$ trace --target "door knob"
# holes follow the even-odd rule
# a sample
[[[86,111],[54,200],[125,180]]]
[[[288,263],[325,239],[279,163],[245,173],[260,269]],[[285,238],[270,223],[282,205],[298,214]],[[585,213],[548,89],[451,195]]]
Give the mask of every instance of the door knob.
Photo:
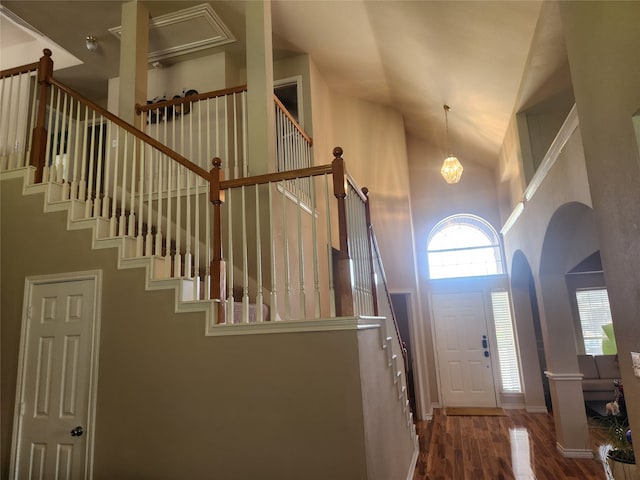
[[[488,349],[488,341],[486,335],[483,335],[482,340],[482,347],[486,349],[487,347]]]
[[[83,435],[84,431],[83,427],[81,426],[77,426],[70,431],[70,435],[73,437],[78,437]]]

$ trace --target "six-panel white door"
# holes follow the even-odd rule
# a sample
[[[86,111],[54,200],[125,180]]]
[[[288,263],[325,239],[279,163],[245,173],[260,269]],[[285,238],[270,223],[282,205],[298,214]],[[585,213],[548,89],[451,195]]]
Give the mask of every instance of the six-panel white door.
[[[23,360],[19,431],[17,442],[15,479],[75,479],[85,477],[87,438],[89,390],[92,338],[95,321],[95,279],[32,285]]]
[[[496,398],[485,307],[482,293],[433,294],[433,303],[434,321],[436,328],[436,344],[442,394],[444,406],[457,407],[496,407]]]

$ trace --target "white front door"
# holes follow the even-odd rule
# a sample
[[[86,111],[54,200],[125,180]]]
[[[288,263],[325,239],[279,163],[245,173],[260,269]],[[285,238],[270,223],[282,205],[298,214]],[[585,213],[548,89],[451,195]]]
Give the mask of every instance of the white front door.
[[[432,298],[436,336],[436,345],[443,401],[444,406],[457,407],[496,407],[496,399],[491,358],[492,353],[487,326],[486,311],[482,294],[475,292],[470,293],[434,294]]]
[[[77,479],[86,477],[88,439],[94,437],[86,433],[91,427],[89,411],[93,337],[96,321],[96,279],[84,279],[83,280],[33,284],[28,285],[26,299],[28,303],[27,320],[24,324],[22,361],[20,374],[21,388],[18,410],[18,427],[14,445],[15,479]]]

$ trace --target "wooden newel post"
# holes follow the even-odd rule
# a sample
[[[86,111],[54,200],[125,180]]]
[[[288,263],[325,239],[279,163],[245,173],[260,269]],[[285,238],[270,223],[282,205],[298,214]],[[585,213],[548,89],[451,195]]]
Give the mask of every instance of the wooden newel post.
[[[373,312],[374,316],[379,316],[379,309],[377,295],[377,290],[374,257],[373,240],[372,236],[373,234],[370,210],[370,200],[368,195],[369,191],[367,187],[362,188],[362,192],[366,198],[365,207],[365,215],[367,232],[368,248],[368,253],[370,265],[371,287],[373,306]]]
[[[212,230],[213,252],[210,268],[211,281],[210,288],[210,298],[213,300],[219,300],[218,307],[218,314],[217,323],[225,323],[226,319],[226,311],[224,298],[226,293],[226,267],[222,256],[221,213],[221,206],[224,201],[224,191],[220,190],[220,185],[224,178],[223,172],[221,169],[221,160],[217,157],[212,160],[213,166],[210,172],[210,200],[213,205],[213,221],[211,226]]]
[[[32,144],[30,164],[36,168],[35,177],[34,179],[35,183],[41,183],[43,179],[43,173],[46,161],[47,132],[45,127],[46,117],[46,109],[48,101],[48,97],[49,85],[48,81],[53,72],[53,62],[51,58],[52,52],[48,49],[44,49],[43,54],[39,62],[37,81],[39,86],[38,99],[38,109],[36,115],[36,120],[32,135]]]
[[[337,267],[335,274],[336,304],[336,314],[339,316],[354,316],[352,273],[352,267],[348,243],[346,200],[347,192],[347,179],[345,162],[342,157],[343,149],[337,146],[333,151],[334,159],[332,163],[332,170],[334,190],[334,195],[337,200],[339,247],[339,253]]]

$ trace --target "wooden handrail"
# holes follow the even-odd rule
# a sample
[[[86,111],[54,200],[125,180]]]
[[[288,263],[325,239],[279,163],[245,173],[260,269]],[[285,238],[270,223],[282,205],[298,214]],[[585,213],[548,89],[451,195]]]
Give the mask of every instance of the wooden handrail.
[[[221,189],[227,189],[259,184],[265,184],[271,182],[276,182],[296,179],[297,178],[311,177],[331,173],[333,167],[329,164],[300,169],[261,175],[228,180],[221,182]]]
[[[285,115],[295,128],[300,134],[307,142],[311,147],[313,144],[312,138],[307,135],[297,121],[291,114],[274,93],[274,101],[276,105]]]
[[[98,113],[128,132],[148,144],[152,146],[202,178],[206,180],[210,179],[210,173],[160,142],[141,131],[134,126],[123,120],[85,97],[59,82],[52,77],[48,77],[48,82],[82,103],[89,106]]]
[[[20,74],[32,72],[37,70],[39,66],[40,62],[36,62],[29,64],[25,65],[11,68],[0,71],[0,78],[4,78]]]
[[[387,283],[386,275],[383,267],[382,262],[378,262],[380,273],[381,281],[384,286],[384,288],[391,313],[392,320],[401,350],[403,358],[405,371],[405,378],[408,379],[408,370],[409,370],[407,349],[400,335],[400,332]],[[376,236],[372,225],[368,225],[370,239],[372,247],[371,253],[372,259],[374,254],[379,258],[381,258],[380,251]]]
[[[182,97],[143,105],[137,104],[136,103],[135,110],[138,115],[144,112],[176,105],[202,100],[214,98],[242,92],[248,90],[246,85],[241,86],[233,87],[225,89]]]
[[[373,254],[373,242],[372,238],[373,234],[373,229],[371,219],[370,204],[368,195],[369,191],[367,187],[363,187],[362,192],[366,199],[365,204],[365,219],[367,231],[367,239],[369,255],[370,279],[373,303],[374,316],[379,316],[379,309],[377,291],[375,270]]]

